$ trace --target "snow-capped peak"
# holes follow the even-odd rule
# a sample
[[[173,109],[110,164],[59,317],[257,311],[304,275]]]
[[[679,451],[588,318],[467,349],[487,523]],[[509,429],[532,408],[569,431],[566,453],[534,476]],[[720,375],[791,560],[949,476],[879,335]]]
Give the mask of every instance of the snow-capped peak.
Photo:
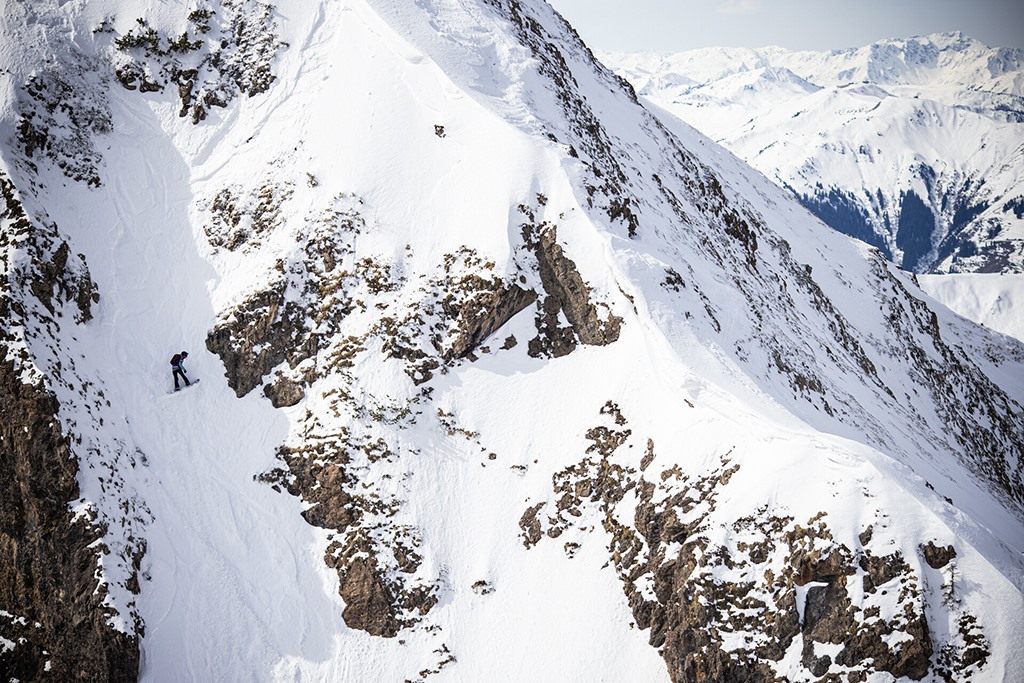
[[[878,247],[904,268],[920,272],[1024,271],[1024,223],[1014,210],[1023,192],[1018,174],[1007,169],[1024,127],[1024,49],[989,48],[959,32],[881,41],[865,47],[823,52],[793,52],[772,47],[759,50],[705,49],[658,57],[603,55],[646,96],[723,144],[790,191],[829,225]],[[784,69],[796,75],[789,79],[799,87],[756,87],[750,80],[779,73]]]

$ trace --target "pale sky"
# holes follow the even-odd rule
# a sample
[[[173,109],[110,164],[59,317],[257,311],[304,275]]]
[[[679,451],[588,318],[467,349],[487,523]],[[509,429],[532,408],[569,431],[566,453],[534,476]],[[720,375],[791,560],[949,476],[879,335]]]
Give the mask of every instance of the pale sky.
[[[642,50],[673,51],[715,46],[758,47],[777,45],[791,49],[827,50],[861,46],[886,38],[899,38],[958,30],[991,47],[1024,47],[1024,0],[548,0],[576,29],[592,49],[638,51]]]

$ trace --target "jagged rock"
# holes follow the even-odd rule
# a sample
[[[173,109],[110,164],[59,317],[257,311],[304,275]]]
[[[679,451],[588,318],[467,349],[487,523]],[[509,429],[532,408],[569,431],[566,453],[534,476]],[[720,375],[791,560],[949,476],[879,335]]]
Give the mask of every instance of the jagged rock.
[[[276,78],[271,67],[279,49],[286,45],[280,41],[274,8],[265,2],[249,3],[225,0],[218,9],[195,9],[190,12],[180,32],[162,33],[150,25],[146,19],[139,17],[134,28],[113,40],[117,51],[114,56],[115,76],[126,89],[135,90],[138,81],[140,92],[162,92],[166,84],[175,83],[181,102],[179,117],[191,116],[193,125],[205,120],[211,107],[224,107],[239,94],[253,96],[266,92]],[[218,22],[210,21],[218,13]],[[148,80],[147,73],[151,74],[155,81]]]
[[[80,267],[84,272],[80,275],[73,275],[69,268],[69,260],[70,250],[67,242],[63,241],[48,261],[40,261],[35,264],[36,277],[31,281],[31,290],[36,297],[47,309],[50,313],[55,313],[55,294],[57,307],[66,302],[74,301],[80,311],[76,317],[79,322],[87,322],[92,319],[91,304],[99,301],[98,289],[91,279],[88,269],[84,265],[84,260],[79,256]]]
[[[860,560],[860,567],[866,572],[863,578],[863,585],[865,592],[874,592],[878,587],[887,583],[900,575],[911,570],[904,560],[901,554],[897,553],[880,557],[874,555],[866,551]]]
[[[546,355],[557,358],[572,352],[578,343],[589,345],[606,345],[618,340],[622,319],[608,311],[606,318],[602,319],[590,297],[591,290],[582,279],[574,262],[566,256],[557,241],[557,229],[547,223],[537,227],[527,223],[523,228],[524,241],[534,251],[544,293],[536,323],[539,335],[529,342],[529,354],[535,357]],[[560,315],[564,315],[570,326],[561,326]]]
[[[423,560],[416,550],[420,542],[413,529],[392,525],[385,528],[390,535],[387,545],[376,540],[384,531],[377,515],[383,513],[386,519],[395,512],[377,494],[367,496],[359,480],[346,470],[352,460],[349,452],[361,451],[371,461],[386,459],[393,455],[382,441],[359,440],[343,429],[337,436],[327,439],[311,439],[296,447],[281,446],[277,455],[288,469],[278,469],[262,475],[261,479],[278,489],[283,488],[311,506],[301,514],[308,524],[333,531],[324,558],[325,564],[338,572],[340,594],[347,604],[343,616],[349,627],[364,630],[375,636],[393,637],[402,629],[414,624],[433,607],[437,603],[436,586],[414,577]],[[366,532],[367,518],[374,527],[372,536]],[[383,551],[390,545],[390,553]]]
[[[929,542],[921,546],[927,564],[934,569],[940,569],[946,566],[957,555],[953,546],[936,546],[933,540]]]
[[[372,560],[357,557],[340,575],[341,579],[339,591],[346,604],[343,615],[346,624],[351,628],[363,630],[373,636],[393,637],[397,635],[401,625],[397,620],[393,612],[392,605],[394,597],[372,566]]]
[[[539,521],[537,518],[537,513],[544,505],[542,502],[525,511],[520,520],[519,525],[523,531],[524,545],[527,547],[534,545],[541,539],[542,535]]]
[[[96,138],[113,130],[112,116],[107,96],[107,88],[102,85],[101,76],[102,69],[98,63],[76,52],[58,67],[54,63],[38,69],[19,90],[17,106],[18,115],[17,139],[21,146],[22,164],[35,173],[42,161],[48,161],[68,178],[97,187],[101,185],[100,170],[102,163],[101,145],[97,145]]]
[[[600,411],[607,423],[588,430],[587,458],[553,475],[554,506],[541,502],[525,510],[520,523],[527,547],[568,530],[591,509],[609,536],[610,564],[617,570],[637,627],[649,630],[649,643],[660,650],[674,683],[715,680],[776,681],[773,663],[780,662],[800,635],[802,666],[810,677],[829,677],[835,665],[854,670],[856,677],[874,671],[918,680],[932,671],[933,644],[920,594],[923,581],[897,552],[879,558],[865,548],[859,555],[835,540],[822,511],[802,525],[764,510],[724,525],[741,540],[713,544],[707,535],[719,492],[739,470],[724,457],[720,466],[696,478],[675,468],[662,472],[660,485],[617,462],[632,436],[617,405],[610,401]],[[987,643],[969,614],[963,613],[961,642],[945,644],[938,671],[961,671],[988,657]],[[618,516],[616,507],[632,489],[637,501],[631,525]],[[881,619],[874,596],[888,591],[896,606],[893,615]],[[860,569],[863,573],[863,592],[848,585]],[[858,535],[862,546],[871,541],[871,528]],[[797,605],[798,588],[805,586],[804,605]],[[822,655],[818,645],[827,645],[835,654]],[[778,566],[781,559],[782,573],[757,566]],[[653,442],[647,439],[648,453],[653,453]]]
[[[264,394],[268,397],[275,408],[289,407],[295,405],[304,398],[305,392],[300,384],[291,380],[282,377],[273,382],[264,386]]]
[[[301,305],[284,299],[284,287],[283,283],[252,295],[235,309],[232,316],[216,326],[207,336],[206,345],[209,350],[219,355],[224,365],[229,386],[241,397],[262,383],[263,377],[279,364],[286,361],[293,367],[317,352],[319,338],[307,329],[307,316]]]
[[[303,516],[309,524],[322,528],[343,531],[356,519],[351,506],[352,498],[346,489],[348,483],[344,467],[349,458],[341,451],[317,447],[313,445],[314,457],[305,457],[302,451],[285,447],[279,449],[278,457],[283,460],[288,468],[287,472],[277,472],[264,476],[265,481],[282,484],[288,492],[304,500],[312,506],[303,512]]]
[[[475,349],[486,339],[517,314],[536,300],[537,294],[531,290],[526,290],[515,284],[506,285],[496,278],[491,284],[481,279],[483,286],[479,288],[474,296],[468,297],[457,305],[449,304],[445,306],[445,312],[456,321],[456,333],[449,348],[444,355],[446,360],[465,357]]]
[[[7,679],[33,680],[47,676],[52,680],[135,681],[139,670],[138,640],[109,626],[113,611],[102,604],[106,593],[95,574],[101,551],[95,544],[103,532],[82,518],[75,520],[67,502],[78,498],[77,459],[72,456],[68,440],[61,432],[56,398],[41,387],[22,383],[12,361],[0,361],[0,608],[24,620],[25,628],[6,618],[0,618],[0,636],[16,644],[13,650],[0,647],[0,669]],[[6,357],[9,349],[0,343],[0,358]]]
[[[536,252],[541,280],[547,295],[556,301],[568,320],[581,343],[589,345],[606,345],[617,340],[622,319],[609,313],[606,319],[599,318],[597,307],[590,301],[590,289],[584,282],[573,261],[566,256],[557,241],[557,230],[553,227],[540,233]]]

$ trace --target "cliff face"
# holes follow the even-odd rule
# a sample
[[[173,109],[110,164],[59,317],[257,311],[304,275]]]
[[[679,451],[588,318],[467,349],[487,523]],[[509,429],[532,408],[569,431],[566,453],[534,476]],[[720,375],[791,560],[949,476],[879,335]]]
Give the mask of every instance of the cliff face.
[[[638,627],[648,632],[650,644],[661,652],[672,681],[779,681],[779,663],[785,659],[798,660],[806,676],[825,677],[832,666],[854,669],[848,681],[876,672],[919,681],[931,674],[946,680],[968,679],[987,663],[992,647],[971,611],[955,599],[957,563],[954,547],[924,542],[910,558],[878,541],[870,524],[850,544],[836,539],[824,510],[803,521],[767,507],[737,519],[717,509],[744,469],[726,454],[717,465],[698,476],[658,465],[656,442],[634,434],[627,418],[611,400],[600,410],[600,421],[585,434],[589,444],[582,460],[553,475],[552,499],[527,509],[520,521],[522,541],[527,548],[573,534],[580,527],[599,519],[607,538],[610,565],[614,566]],[[928,623],[937,616],[922,598],[930,586],[941,586],[943,609],[951,614],[954,632],[937,647]],[[566,542],[565,551],[572,558],[579,545]],[[633,447],[645,454],[639,459],[625,452]]]
[[[109,550],[104,544],[106,527],[86,505],[81,505],[78,479],[80,462],[75,452],[76,443],[60,417],[60,404],[51,388],[56,375],[43,376],[34,368],[36,359],[30,352],[31,337],[59,348],[62,323],[69,329],[92,318],[92,306],[99,296],[81,257],[71,257],[69,247],[52,226],[39,225],[28,217],[9,178],[0,174],[2,198],[0,250],[5,277],[0,282],[0,440],[0,635],[6,647],[0,648],[0,671],[10,680],[136,680],[139,668],[139,643],[135,633],[114,627],[119,612],[110,606],[102,563]],[[138,577],[132,577],[134,592],[138,592]],[[70,376],[74,366],[65,369]]]
[[[98,571],[103,553],[103,530],[90,515],[79,515],[68,506],[80,497],[77,478],[79,463],[62,431],[55,397],[42,386],[24,383],[12,359],[0,363],[0,602],[4,611],[0,617],[0,637],[15,645],[0,651],[0,667],[5,679],[69,681],[135,681],[139,670],[139,639],[112,627],[110,621],[117,613],[104,604],[107,593]],[[0,353],[10,349],[0,345]]]

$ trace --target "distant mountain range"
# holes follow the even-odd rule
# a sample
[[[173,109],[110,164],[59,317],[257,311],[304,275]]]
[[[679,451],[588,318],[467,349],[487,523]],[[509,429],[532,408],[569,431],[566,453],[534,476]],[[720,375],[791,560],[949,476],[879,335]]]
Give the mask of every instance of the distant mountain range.
[[[719,142],[797,196],[802,203],[833,228],[874,245],[902,267],[915,272],[1024,272],[1024,61],[1024,49],[990,48],[958,32],[877,42],[866,47],[820,52],[779,49],[708,48],[671,54],[603,53],[600,58],[633,84],[637,92]]]

